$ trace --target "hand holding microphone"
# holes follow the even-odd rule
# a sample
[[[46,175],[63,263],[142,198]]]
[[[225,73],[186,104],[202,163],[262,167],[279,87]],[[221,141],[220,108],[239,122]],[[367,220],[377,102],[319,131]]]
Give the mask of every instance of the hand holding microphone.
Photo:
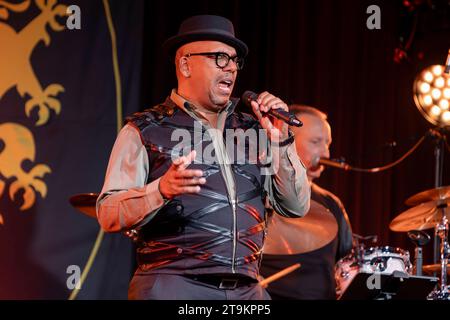
[[[251,102],[254,101],[260,105],[261,105],[260,110],[262,114],[268,114],[274,117],[283,121],[289,125],[294,126],[301,127],[303,124],[295,115],[281,108],[275,108],[271,107],[266,111],[264,111],[265,102],[269,106],[274,106],[281,103],[281,104],[286,105],[281,99],[277,98],[266,92],[263,93],[259,96],[255,93],[251,91],[245,91],[242,97],[243,102],[248,106],[251,107]]]

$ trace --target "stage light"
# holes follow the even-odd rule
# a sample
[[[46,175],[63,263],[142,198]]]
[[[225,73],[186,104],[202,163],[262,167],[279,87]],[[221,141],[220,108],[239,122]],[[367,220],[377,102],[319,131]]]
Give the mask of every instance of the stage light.
[[[437,116],[439,116],[441,112],[441,108],[439,106],[435,105],[430,109],[432,110],[430,110],[432,115]]]
[[[447,88],[443,90],[443,95],[445,99],[450,100],[450,88]],[[448,87],[450,87],[450,83],[449,82]]]
[[[433,74],[429,71],[427,72],[425,72],[423,76],[423,79],[428,82],[430,83],[432,82],[434,78]]]
[[[445,111],[442,116],[442,120],[447,123],[449,123],[450,121],[450,111]]]
[[[440,76],[442,74],[444,67],[439,65],[435,65],[432,67],[432,71],[435,76]]]
[[[446,127],[450,126],[450,112],[449,108],[450,102],[450,75],[444,73],[444,67],[440,65],[433,65],[421,71],[415,79],[413,88],[415,104],[425,119],[431,123],[440,127]]]
[[[436,88],[432,90],[431,94],[434,99],[437,100],[441,97],[441,91],[438,89]]]
[[[444,87],[445,83],[445,81],[443,77],[440,77],[436,79],[434,85],[436,86],[434,87],[440,88]]]
[[[431,87],[430,86],[428,83],[424,82],[420,85],[420,89],[421,93],[425,94],[429,92]]]
[[[439,106],[442,110],[448,110],[449,108],[449,101],[444,99],[442,99],[441,101],[440,99]]]
[[[423,101],[426,106],[430,106],[433,102],[433,98],[429,95],[427,95],[423,97]]]

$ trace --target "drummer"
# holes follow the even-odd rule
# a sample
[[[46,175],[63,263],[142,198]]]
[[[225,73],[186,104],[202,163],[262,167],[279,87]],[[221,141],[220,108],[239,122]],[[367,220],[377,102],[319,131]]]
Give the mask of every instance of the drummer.
[[[268,277],[296,263],[300,263],[301,267],[295,271],[269,284],[268,291],[274,300],[287,299],[306,300],[317,299],[336,299],[334,268],[336,261],[350,253],[352,246],[352,233],[350,223],[344,207],[337,196],[313,183],[313,180],[319,178],[325,167],[318,165],[318,158],[329,158],[329,147],[332,141],[331,130],[326,114],[313,107],[298,105],[293,105],[289,108],[303,121],[304,125],[300,128],[291,128],[295,135],[296,147],[298,154],[307,168],[307,174],[311,187],[311,199],[329,210],[336,221],[333,227],[335,234],[325,245],[307,252],[288,254],[284,252],[275,253],[271,250],[270,254],[264,253],[262,261],[261,276]],[[272,232],[273,239],[271,239],[271,227],[268,228],[267,243],[274,243],[269,240],[279,241],[279,237],[275,237],[276,229]],[[308,243],[320,243],[320,239],[312,239],[304,242],[306,247]],[[291,229],[293,233],[299,230],[293,223]],[[313,230],[310,237],[314,237]],[[315,235],[321,237],[323,233]],[[293,238],[291,233],[289,239]]]

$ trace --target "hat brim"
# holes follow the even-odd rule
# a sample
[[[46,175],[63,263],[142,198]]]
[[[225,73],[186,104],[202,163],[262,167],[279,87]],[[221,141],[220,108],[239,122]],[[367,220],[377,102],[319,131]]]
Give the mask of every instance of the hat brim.
[[[185,33],[181,35],[174,36],[166,40],[163,44],[163,49],[169,54],[173,54],[175,51],[177,49],[183,45],[191,42],[198,41],[206,40],[219,41],[229,45],[236,49],[238,54],[244,57],[248,54],[248,48],[246,44],[242,41],[236,38],[230,36],[226,33],[222,33],[220,29],[212,33],[210,29],[208,30],[197,30],[191,33]]]

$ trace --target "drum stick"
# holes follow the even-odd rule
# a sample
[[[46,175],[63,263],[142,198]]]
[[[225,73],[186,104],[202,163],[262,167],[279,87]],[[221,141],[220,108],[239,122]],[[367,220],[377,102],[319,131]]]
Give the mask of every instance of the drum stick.
[[[262,287],[265,288],[269,285],[268,284],[286,275],[299,268],[300,268],[301,264],[299,263],[297,263],[284,269],[259,282]]]

